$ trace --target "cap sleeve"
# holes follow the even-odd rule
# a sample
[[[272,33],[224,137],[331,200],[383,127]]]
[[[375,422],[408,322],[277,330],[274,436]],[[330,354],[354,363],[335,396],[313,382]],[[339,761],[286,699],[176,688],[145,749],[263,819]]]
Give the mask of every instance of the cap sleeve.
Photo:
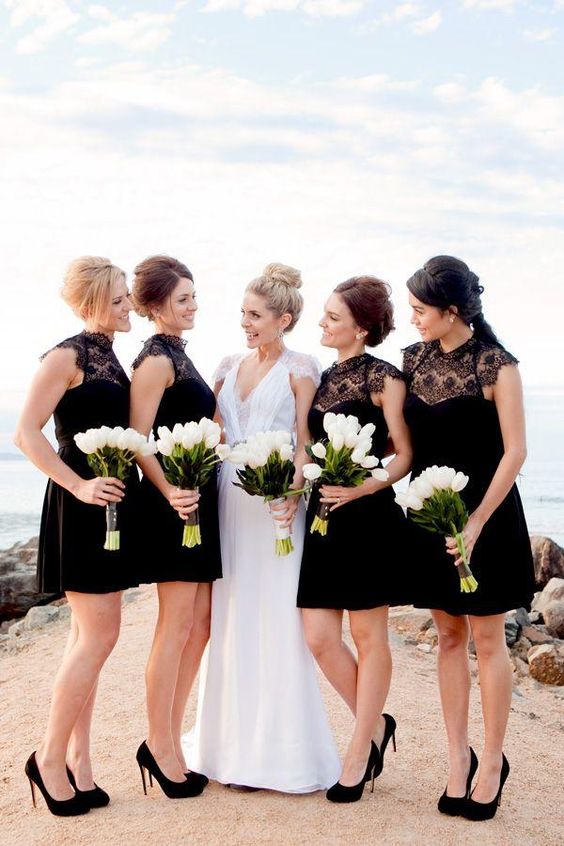
[[[403,354],[403,362],[402,369],[404,374],[408,377],[412,375],[420,360],[424,349],[424,343],[416,343],[402,350]]]
[[[303,378],[310,378],[316,387],[320,384],[322,368],[316,357],[307,354],[297,353],[292,351],[289,356],[287,362],[288,369],[291,375],[296,379]]]
[[[379,394],[383,392],[386,378],[390,378],[404,381],[404,377],[400,370],[391,364],[383,360],[375,359],[369,365],[367,375],[367,385],[370,392]]]
[[[170,359],[170,355],[168,352],[159,341],[158,339],[150,338],[145,343],[141,351],[132,363],[131,368],[134,372],[149,356],[163,356]]]
[[[76,357],[76,364],[77,368],[83,371],[85,370],[87,357],[86,358],[85,341],[79,336],[72,336],[55,345],[40,356],[40,361],[43,361],[54,349],[70,349],[74,350]]]
[[[243,354],[235,354],[224,357],[219,364],[213,375],[213,384],[224,381],[227,375],[234,366],[243,358]]]
[[[494,346],[485,348],[479,351],[476,363],[476,371],[481,387],[495,384],[498,378],[499,371],[503,366],[510,365],[515,366],[519,363],[518,359],[502,347],[495,347]]]

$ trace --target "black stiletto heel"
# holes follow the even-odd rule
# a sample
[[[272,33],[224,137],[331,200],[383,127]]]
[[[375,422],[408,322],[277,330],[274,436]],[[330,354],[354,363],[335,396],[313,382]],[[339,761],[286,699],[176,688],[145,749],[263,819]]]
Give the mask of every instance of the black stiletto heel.
[[[193,771],[189,771],[184,773],[187,780],[188,781],[198,785],[202,785],[202,791],[209,783],[209,778],[203,774]]]
[[[358,784],[350,786],[345,786],[338,782],[331,787],[326,794],[326,798],[330,801],[336,803],[352,803],[360,800],[366,783],[371,780],[372,784],[371,792],[373,792],[375,774],[375,770],[379,761],[380,753],[372,740],[365,774],[362,779]]]
[[[81,797],[76,794],[71,798],[66,800],[55,800],[48,792],[44,783],[36,761],[36,754],[34,751],[25,764],[25,772],[30,784],[33,804],[36,808],[35,785],[43,796],[50,812],[54,815],[67,817],[81,815],[89,812],[90,809]]]
[[[385,721],[385,729],[380,749],[374,745],[378,753],[378,758],[375,769],[374,778],[378,777],[382,773],[384,764],[384,754],[391,738],[392,741],[394,752],[396,752],[396,743],[395,734],[397,726],[395,719],[391,715],[384,713],[382,715]]]
[[[478,759],[472,747],[469,747],[470,751],[470,765],[466,783],[465,795],[462,797],[448,797],[446,787],[438,802],[437,807],[440,812],[449,815],[456,816],[462,813],[466,800],[470,797],[471,784],[478,767]]]
[[[165,794],[169,798],[185,798],[194,797],[202,793],[204,786],[200,783],[197,784],[192,781],[186,779],[182,782],[176,782],[166,777],[158,765],[154,757],[148,747],[145,740],[137,750],[136,759],[141,771],[142,782],[145,795],[147,796],[145,774],[145,769],[149,777],[149,783],[152,787],[152,778],[153,776]]]
[[[502,763],[499,786],[497,793],[493,800],[487,803],[477,802],[470,797],[464,801],[464,805],[461,814],[467,819],[475,821],[482,821],[491,819],[495,816],[497,809],[501,802],[501,797],[503,788],[509,774],[510,768],[509,764],[504,754],[502,752]]]
[[[78,789],[74,775],[67,765],[67,775],[70,783],[75,791],[76,795],[83,799],[90,809],[104,807],[108,805],[110,801],[110,797],[108,793],[95,784],[94,789],[83,791]]]

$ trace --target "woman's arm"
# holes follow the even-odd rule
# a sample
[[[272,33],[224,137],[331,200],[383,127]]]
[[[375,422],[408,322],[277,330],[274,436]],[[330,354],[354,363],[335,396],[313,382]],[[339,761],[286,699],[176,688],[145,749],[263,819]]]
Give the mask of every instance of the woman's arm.
[[[83,502],[105,506],[109,502],[119,502],[123,496],[124,484],[115,478],[99,478],[83,479],[62,460],[44,435],[42,431],[67,389],[80,384],[82,373],[76,365],[76,354],[71,348],[59,348],[51,351],[44,359],[34,378],[18,423],[14,439],[15,444],[38,468],[55,482]]]
[[[131,385],[130,414],[130,426],[148,437],[152,429],[159,406],[165,389],[173,384],[174,376],[171,363],[165,355],[149,356],[134,370]],[[179,490],[167,481],[160,464],[155,455],[138,457],[138,463],[143,473],[183,518],[196,509],[199,494]]]
[[[517,367],[513,365],[506,365],[500,368],[497,380],[493,388],[492,397],[497,409],[504,446],[504,453],[488,488],[480,504],[470,516],[463,535],[468,555],[470,555],[485,524],[503,501],[513,485],[526,457],[525,419],[521,378]],[[447,546],[449,552],[457,557],[457,564],[459,560],[454,539],[448,539]]]
[[[321,486],[322,502],[334,502],[336,498],[340,499],[340,503],[334,504],[332,510],[341,506],[352,500],[363,496],[372,494],[389,486],[405,476],[411,467],[412,453],[409,431],[403,416],[403,408],[406,392],[405,384],[399,379],[386,377],[384,381],[384,390],[379,394],[372,393],[371,398],[373,403],[382,407],[383,412],[394,447],[395,457],[385,466],[389,476],[386,482],[369,477],[358,487]]]

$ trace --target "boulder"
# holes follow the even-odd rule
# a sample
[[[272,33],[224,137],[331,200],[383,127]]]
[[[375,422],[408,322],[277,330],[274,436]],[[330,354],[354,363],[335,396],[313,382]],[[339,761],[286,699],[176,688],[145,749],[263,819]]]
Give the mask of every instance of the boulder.
[[[548,632],[556,638],[564,639],[564,599],[549,602],[544,608],[543,615]]]
[[[542,625],[529,625],[522,628],[521,634],[522,638],[526,638],[530,643],[531,645],[535,645],[552,642],[553,636],[548,631],[546,626]]]
[[[505,637],[507,646],[511,647],[516,643],[520,635],[521,627],[515,618],[516,617],[507,616],[505,622]]]
[[[37,592],[36,583],[36,567],[38,539],[33,538],[25,543],[17,543],[7,550],[0,550],[0,621],[13,619],[25,615],[29,608],[56,598],[57,594],[43,594]]]
[[[530,540],[534,563],[536,584],[541,588],[544,588],[551,578],[556,577],[564,580],[564,550],[556,543],[548,538],[540,536],[531,536]]]
[[[564,644],[556,643],[546,644],[534,646],[529,650],[528,657],[529,669],[530,675],[538,681],[545,684],[556,685],[564,685]]]
[[[56,606],[47,605],[43,606],[37,606],[30,609],[25,618],[24,627],[27,630],[37,629],[58,618],[60,609]]]

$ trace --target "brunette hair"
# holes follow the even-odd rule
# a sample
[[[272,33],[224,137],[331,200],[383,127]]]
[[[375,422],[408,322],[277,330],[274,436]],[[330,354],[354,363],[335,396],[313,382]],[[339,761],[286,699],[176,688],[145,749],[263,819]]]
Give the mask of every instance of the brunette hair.
[[[266,302],[266,307],[278,317],[288,313],[292,317],[289,326],[283,331],[288,332],[296,325],[303,308],[303,297],[299,292],[302,282],[300,271],[292,267],[277,263],[271,263],[266,266],[261,275],[250,282],[245,291],[253,293],[264,298]]]
[[[406,283],[409,291],[421,302],[444,310],[456,305],[458,316],[473,329],[475,337],[485,342],[501,346],[500,342],[483,315],[481,297],[484,289],[478,278],[462,260],[451,256],[444,255],[431,258]]]
[[[102,323],[109,313],[112,296],[112,287],[115,282],[121,279],[125,279],[125,272],[118,267],[112,264],[108,258],[91,256],[84,256],[74,260],[67,269],[61,291],[62,298],[81,319]]]
[[[393,317],[393,305],[390,298],[391,288],[387,283],[373,276],[360,276],[348,279],[337,286],[334,290],[345,302],[358,326],[367,331],[365,342],[366,346],[374,347],[380,344],[394,328]]]
[[[152,309],[163,304],[167,298],[171,296],[180,279],[187,278],[193,282],[193,275],[185,265],[176,259],[165,255],[159,255],[146,258],[135,267],[132,291],[132,297],[136,312],[141,316],[152,319]]]

